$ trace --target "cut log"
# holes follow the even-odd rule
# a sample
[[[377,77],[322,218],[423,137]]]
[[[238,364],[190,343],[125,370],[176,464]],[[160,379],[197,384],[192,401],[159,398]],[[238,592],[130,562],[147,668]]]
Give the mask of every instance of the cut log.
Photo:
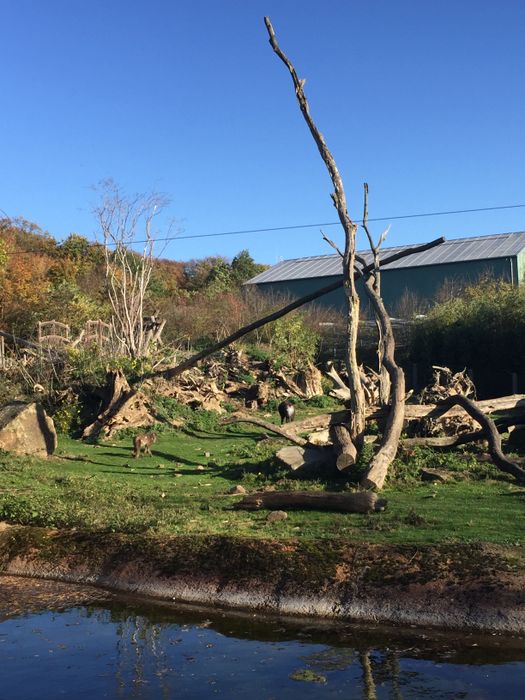
[[[305,447],[293,446],[289,446],[281,449],[275,454],[278,460],[293,471],[301,470],[304,471],[315,471],[329,467],[333,465],[335,456],[331,448],[318,448],[309,446]]]
[[[343,425],[331,425],[329,432],[330,438],[332,442],[336,456],[336,465],[339,471],[345,472],[355,464],[357,457],[357,450],[351,439],[348,429]]]
[[[291,509],[307,510],[308,509],[352,513],[366,513],[384,510],[387,503],[385,499],[381,499],[373,492],[334,493],[298,491],[284,491],[280,492],[257,492],[246,496],[233,507],[237,509],[257,510],[264,509],[274,510]]]

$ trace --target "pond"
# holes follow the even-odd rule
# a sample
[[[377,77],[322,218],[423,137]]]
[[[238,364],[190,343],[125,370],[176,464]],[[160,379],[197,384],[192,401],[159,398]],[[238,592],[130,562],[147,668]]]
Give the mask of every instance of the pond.
[[[103,604],[79,605],[59,610],[4,615],[0,623],[0,700],[41,700],[61,698],[183,699],[240,698],[268,700],[342,698],[348,699],[469,698],[482,699],[491,698],[520,699],[525,696],[525,639],[473,634],[453,635],[430,631],[379,628],[275,618],[265,619],[250,614],[236,615],[220,611],[147,605],[136,601],[114,600]]]

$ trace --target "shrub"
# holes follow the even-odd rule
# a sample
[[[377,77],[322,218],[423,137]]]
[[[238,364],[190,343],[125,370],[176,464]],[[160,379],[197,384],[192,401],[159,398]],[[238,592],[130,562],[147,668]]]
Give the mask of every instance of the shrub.
[[[518,372],[522,370],[525,353],[525,288],[494,280],[486,280],[478,284],[465,288],[461,294],[433,308],[426,317],[416,324],[411,342],[411,356],[414,361],[430,361],[434,364],[445,365],[456,370],[466,366],[483,371],[501,367],[508,371]]]

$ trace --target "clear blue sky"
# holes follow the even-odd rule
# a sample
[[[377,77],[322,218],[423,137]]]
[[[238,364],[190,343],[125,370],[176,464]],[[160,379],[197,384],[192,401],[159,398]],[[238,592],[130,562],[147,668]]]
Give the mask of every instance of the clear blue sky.
[[[336,159],[344,179],[352,216],[361,218],[363,181],[370,182],[370,217],[525,203],[524,85],[525,69],[525,3],[521,0],[368,0],[333,0],[329,3],[311,0],[0,0],[0,98],[0,208],[10,216],[24,216],[62,240],[72,231],[94,238],[97,226],[91,210],[98,200],[91,187],[108,176],[131,192],[157,190],[171,197],[170,215],[178,220],[184,236],[335,221],[329,178],[297,106],[290,77],[268,44],[263,15],[270,15],[280,43],[303,79],[314,117]],[[322,241],[318,228],[175,241],[163,255],[182,260],[216,254],[230,257],[247,247],[258,262],[333,252]],[[443,234],[450,238],[525,229],[525,209],[392,222],[388,245],[422,242]],[[339,227],[325,229],[334,240],[343,241]]]

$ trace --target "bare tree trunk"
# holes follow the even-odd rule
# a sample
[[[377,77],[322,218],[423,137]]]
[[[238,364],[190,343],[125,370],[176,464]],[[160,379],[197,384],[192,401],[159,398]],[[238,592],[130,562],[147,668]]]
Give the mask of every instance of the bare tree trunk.
[[[382,335],[384,342],[384,352],[383,363],[390,377],[392,388],[389,412],[383,433],[379,449],[372,459],[369,469],[360,484],[367,488],[381,489],[384,483],[388,469],[396,455],[403,426],[405,414],[405,383],[404,372],[397,364],[395,360],[395,343],[391,321],[387,313],[382,300],[377,294],[370,279],[365,282],[365,287],[374,307],[377,319],[381,325]]]
[[[391,384],[389,373],[385,366],[383,361],[386,351],[385,341],[383,329],[383,325],[376,312],[375,318],[378,335],[377,353],[378,355],[378,369],[380,377],[379,388],[379,401],[381,406],[387,406],[390,400]],[[379,250],[388,232],[389,226],[381,235],[378,244],[375,245],[371,234],[368,228],[368,184],[364,182],[364,198],[363,227],[367,235],[373,256],[374,268],[372,272],[373,286],[374,291],[377,296],[381,298],[381,282]]]
[[[359,298],[355,285],[354,271],[355,265],[355,243],[357,227],[349,215],[343,182],[334,159],[310,114],[309,106],[304,91],[304,80],[300,80],[292,63],[282,51],[277,42],[274,30],[268,17],[264,17],[271,47],[290,72],[300,109],[329,173],[334,189],[331,196],[345,234],[345,249],[343,261],[344,288],[348,303],[347,314],[347,328],[346,361],[348,370],[351,395],[351,413],[349,427],[351,439],[359,450],[363,442],[365,426],[365,397],[361,383],[357,355],[357,344],[359,317]]]

